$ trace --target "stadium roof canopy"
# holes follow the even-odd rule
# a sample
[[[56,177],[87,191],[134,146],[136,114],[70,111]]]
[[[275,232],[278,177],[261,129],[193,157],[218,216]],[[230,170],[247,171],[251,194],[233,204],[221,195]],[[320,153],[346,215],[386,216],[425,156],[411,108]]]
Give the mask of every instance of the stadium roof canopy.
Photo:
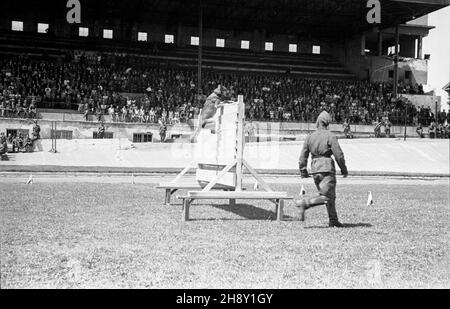
[[[257,29],[266,29],[268,34],[274,33],[310,36],[340,37],[354,33],[360,33],[373,27],[367,23],[366,16],[368,11],[367,0],[202,0],[204,9],[204,27],[240,31],[251,31]],[[80,0],[83,20],[103,22],[119,20],[122,26],[144,23],[192,26],[197,27],[199,12],[199,0]],[[450,5],[450,0],[380,0],[381,4],[382,28],[392,27],[397,23],[404,23]],[[0,9],[1,18],[40,18],[48,20],[60,19],[64,18],[67,11],[65,0],[41,0],[37,1],[11,0],[2,0],[0,6],[6,9]]]

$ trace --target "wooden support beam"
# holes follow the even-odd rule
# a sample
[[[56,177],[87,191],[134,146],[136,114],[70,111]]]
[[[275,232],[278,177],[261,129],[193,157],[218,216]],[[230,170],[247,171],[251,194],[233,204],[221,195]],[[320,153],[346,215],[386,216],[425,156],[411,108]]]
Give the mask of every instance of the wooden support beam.
[[[177,183],[191,168],[195,166],[195,162],[193,161],[181,171],[172,182],[173,183]]]
[[[236,191],[242,191],[242,182],[243,166],[244,144],[245,144],[244,131],[245,109],[242,95],[239,95],[238,98],[237,133],[237,142],[236,149],[237,147],[236,156]]]
[[[244,165],[251,174],[258,182],[259,185],[263,187],[266,191],[271,192],[272,190],[268,184],[263,180],[251,166],[247,161],[243,160],[243,163]]]
[[[233,162],[229,164],[226,168],[219,173],[216,178],[207,185],[202,191],[202,192],[206,192],[211,190],[217,183],[220,179],[226,175],[236,164],[236,163],[234,160]]]
[[[183,208],[182,217],[182,221],[189,221],[189,211],[191,200],[191,199],[186,198],[184,199],[183,200]]]
[[[284,200],[281,199],[280,201],[279,199],[276,208],[276,212],[277,216],[276,220],[278,221],[282,221],[284,216]]]

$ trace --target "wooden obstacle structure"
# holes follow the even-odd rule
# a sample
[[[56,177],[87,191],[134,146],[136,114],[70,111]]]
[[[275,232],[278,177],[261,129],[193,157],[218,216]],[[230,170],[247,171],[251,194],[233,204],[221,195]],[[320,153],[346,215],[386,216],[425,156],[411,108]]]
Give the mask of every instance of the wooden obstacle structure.
[[[207,129],[195,129],[194,135],[198,140],[195,154],[196,160],[193,161],[178,174],[174,180],[165,183],[161,183],[156,188],[165,190],[165,204],[170,205],[172,195],[181,190],[200,190],[208,184],[225,167],[226,163],[234,159],[235,151],[237,112],[237,102],[228,102],[218,107],[215,117],[216,125],[214,133]],[[235,189],[235,178],[233,173],[228,173],[226,179],[214,186],[213,190],[220,190],[229,191]],[[183,181],[183,177],[192,169],[196,169],[196,182],[191,182]],[[197,128],[199,128],[202,120],[199,118],[197,124]],[[233,204],[233,199],[229,202]]]
[[[276,219],[280,221],[283,219],[284,200],[294,199],[285,192],[274,192],[270,187],[257,173],[244,158],[245,137],[244,132],[245,108],[242,96],[238,96],[238,102],[221,105],[218,110],[216,117],[215,148],[216,152],[213,156],[216,162],[211,162],[211,156],[197,163],[197,184],[183,184],[179,181],[195,164],[188,165],[171,183],[162,184],[158,187],[166,190],[166,203],[170,201],[170,196],[179,189],[196,190],[179,197],[183,202],[182,221],[188,221],[190,206],[196,200],[229,200],[230,205],[235,205],[236,200],[268,200],[276,204]],[[264,191],[248,191],[243,186],[243,175],[246,169]],[[207,146],[211,146],[211,139],[205,134]],[[202,138],[200,134],[198,147],[202,145]],[[204,152],[203,147],[197,148]],[[234,118],[229,117],[234,114]]]

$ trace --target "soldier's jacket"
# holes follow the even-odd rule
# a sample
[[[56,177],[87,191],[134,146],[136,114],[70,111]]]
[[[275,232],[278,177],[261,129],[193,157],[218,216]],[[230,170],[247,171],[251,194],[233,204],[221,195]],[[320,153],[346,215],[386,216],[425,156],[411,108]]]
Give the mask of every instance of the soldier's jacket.
[[[299,166],[300,170],[306,169],[309,155],[310,153],[312,157],[311,170],[311,174],[326,173],[330,173],[335,174],[336,172],[334,160],[330,157],[333,155],[340,168],[343,175],[348,174],[344,156],[336,136],[327,129],[328,125],[331,121],[330,115],[323,111],[319,116],[317,122],[317,130],[306,138],[301,153],[299,161]]]

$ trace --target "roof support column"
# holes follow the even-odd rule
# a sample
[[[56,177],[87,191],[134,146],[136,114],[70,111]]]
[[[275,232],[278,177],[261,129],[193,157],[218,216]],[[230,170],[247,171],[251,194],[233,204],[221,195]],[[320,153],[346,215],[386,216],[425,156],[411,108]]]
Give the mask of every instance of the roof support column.
[[[423,59],[423,38],[424,37],[420,36],[418,38],[417,45],[418,43],[417,50],[417,58],[419,59]]]
[[[398,70],[399,50],[399,26],[397,22],[395,29],[395,46],[394,65],[394,71],[393,90],[393,94],[395,99],[397,99],[398,95]]]
[[[383,32],[380,30],[379,29],[378,36],[378,56],[382,56],[383,54]]]
[[[259,53],[264,51],[265,44],[266,38],[266,29],[263,29],[259,30],[254,30],[253,37],[253,41],[251,45],[251,49],[256,53]]]
[[[203,44],[203,9],[202,0],[199,0],[199,35],[198,56],[198,74],[197,87],[198,103],[200,108],[202,105],[201,99],[202,91],[202,68],[203,48],[202,50]]]
[[[366,52],[365,54],[366,46],[366,38],[365,34],[362,34],[361,37],[361,53],[360,51],[361,56],[365,56]]]

